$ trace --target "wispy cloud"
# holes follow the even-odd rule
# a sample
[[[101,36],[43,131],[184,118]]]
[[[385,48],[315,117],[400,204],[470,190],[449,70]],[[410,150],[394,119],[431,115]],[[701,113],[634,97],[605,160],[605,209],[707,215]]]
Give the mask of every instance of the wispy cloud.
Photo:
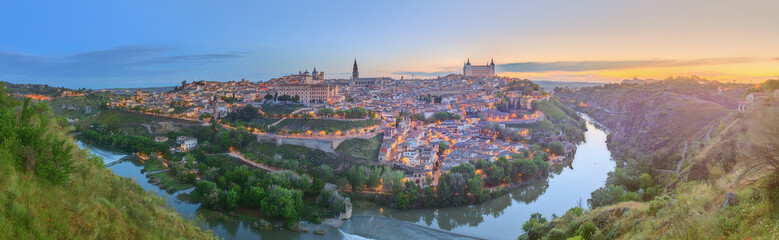
[[[98,79],[116,79],[158,76],[184,69],[186,65],[197,65],[222,62],[243,56],[238,54],[228,53],[181,55],[175,55],[167,54],[174,50],[163,46],[146,45],[133,45],[108,49],[83,52],[63,56],[53,55],[39,55],[11,52],[0,52],[0,75],[9,80],[20,79],[28,79],[36,81],[42,79],[55,79],[59,81],[66,81],[70,79],[77,79],[81,81],[86,81]]]
[[[610,61],[569,61],[547,62],[524,62],[504,64],[500,64],[496,66],[498,72],[536,72],[559,71],[572,71],[570,72],[616,69],[644,68],[651,67],[673,67],[688,66],[709,65],[750,62],[758,61],[758,59],[750,58],[707,58],[703,59],[681,60],[656,59],[646,60]]]

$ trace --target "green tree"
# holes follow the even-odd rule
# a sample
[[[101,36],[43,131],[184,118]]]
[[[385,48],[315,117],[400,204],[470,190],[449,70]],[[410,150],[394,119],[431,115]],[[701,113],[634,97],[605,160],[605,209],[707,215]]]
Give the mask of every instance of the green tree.
[[[261,200],[261,210],[268,215],[282,217],[288,219],[297,219],[299,211],[302,206],[302,194],[297,190],[291,190],[283,187],[275,186],[271,186],[266,198]]]
[[[563,144],[560,142],[552,142],[548,144],[548,148],[550,149],[550,152],[556,155],[564,155],[565,153]]]
[[[219,199],[219,193],[218,188],[216,183],[205,180],[197,182],[194,190],[190,194],[193,200],[201,202],[204,207],[213,209],[217,206]]]
[[[437,203],[437,201],[433,187],[426,187],[424,190],[424,201],[425,207],[430,208],[435,207]]]
[[[546,218],[542,217],[541,213],[533,213],[528,221],[523,224],[522,228],[526,233],[529,239],[533,240],[542,238],[544,234],[541,228],[541,226],[547,222]]]
[[[620,198],[628,192],[623,188],[625,187],[609,184],[607,186],[599,188],[591,193],[591,198],[587,200],[591,208],[595,208],[603,206],[611,205],[619,202]]]
[[[317,113],[318,116],[327,117],[332,117],[335,113],[336,112],[331,109],[327,108],[322,108],[318,110]]]
[[[237,207],[238,206],[239,196],[236,190],[234,189],[229,190],[231,191],[225,191],[222,193],[226,196],[224,196],[224,202],[223,207],[225,211],[231,211]]]
[[[439,180],[438,186],[436,187],[436,191],[438,195],[438,206],[443,207],[449,206],[451,203],[451,194],[447,181],[448,178],[445,178],[443,175]],[[447,175],[449,174],[444,174]]]
[[[446,142],[442,141],[440,142],[439,143],[439,148],[438,153],[439,155],[443,155],[443,154],[446,150],[447,149],[447,145]]]
[[[640,188],[645,189],[645,190],[653,186],[654,184],[652,176],[647,173],[642,173],[639,178],[639,180]]]

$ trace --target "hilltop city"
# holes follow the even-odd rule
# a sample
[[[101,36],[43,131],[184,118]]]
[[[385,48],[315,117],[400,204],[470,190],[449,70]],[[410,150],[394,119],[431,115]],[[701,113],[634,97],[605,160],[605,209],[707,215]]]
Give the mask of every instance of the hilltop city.
[[[224,82],[208,81],[183,82],[173,90],[152,92],[137,90],[129,97],[106,104],[109,108],[155,114],[195,121],[214,122],[229,127],[245,127],[247,131],[271,139],[285,139],[285,143],[307,145],[305,140],[339,141],[350,138],[370,138],[382,134],[377,160],[378,164],[404,168],[408,179],[421,186],[435,186],[441,173],[463,163],[480,159],[493,161],[501,157],[508,158],[525,150],[532,154],[537,150],[528,148],[532,144],[555,142],[564,147],[548,154],[552,162],[562,161],[576,148],[563,133],[517,127],[545,120],[545,113],[535,108],[535,102],[549,98],[550,94],[528,80],[495,76],[495,62],[484,65],[473,65],[469,58],[464,65],[462,74],[455,74],[429,79],[394,79],[387,77],[361,77],[356,59],[350,79],[327,79],[324,71],[307,71],[259,82],[245,80]],[[291,119],[310,119],[356,121],[372,120],[374,124],[353,128],[317,130],[309,126],[273,128]],[[221,118],[251,105],[263,116],[273,120],[263,123],[226,121]],[[196,146],[195,139],[189,137],[189,146],[182,137],[178,150],[188,150]],[[291,111],[281,113],[269,112],[266,108],[286,108]],[[325,152],[337,149],[337,145],[321,147]],[[290,141],[297,138],[304,141]]]

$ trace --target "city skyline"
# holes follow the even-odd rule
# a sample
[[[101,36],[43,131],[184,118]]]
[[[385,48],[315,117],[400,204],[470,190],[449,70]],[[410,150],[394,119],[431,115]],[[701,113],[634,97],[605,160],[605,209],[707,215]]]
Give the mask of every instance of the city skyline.
[[[632,77],[661,79],[673,75],[696,75],[714,80],[748,82],[761,81],[779,76],[779,33],[774,29],[779,16],[772,13],[771,5],[779,7],[778,3],[768,1],[744,3],[724,1],[695,1],[678,3],[674,1],[541,3],[529,2],[489,2],[474,4],[467,2],[409,2],[405,4],[373,2],[299,2],[247,3],[239,7],[201,3],[140,1],[121,3],[96,2],[8,3],[0,12],[0,26],[9,37],[0,40],[0,81],[19,83],[38,83],[75,88],[146,87],[178,85],[182,80],[240,80],[263,81],[313,67],[326,72],[326,78],[349,78],[353,58],[357,57],[361,72],[368,76],[409,77],[430,77],[462,72],[462,65],[469,57],[472,63],[482,65],[495,58],[497,75],[541,80],[613,82]],[[60,9],[80,9],[69,12]]]

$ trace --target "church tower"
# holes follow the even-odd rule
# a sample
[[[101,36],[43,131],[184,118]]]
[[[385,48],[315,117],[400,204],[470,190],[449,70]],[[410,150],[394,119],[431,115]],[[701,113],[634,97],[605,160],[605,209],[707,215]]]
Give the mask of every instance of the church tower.
[[[357,80],[359,77],[358,64],[357,66],[356,58],[355,58],[353,67],[352,78],[353,80]]]

